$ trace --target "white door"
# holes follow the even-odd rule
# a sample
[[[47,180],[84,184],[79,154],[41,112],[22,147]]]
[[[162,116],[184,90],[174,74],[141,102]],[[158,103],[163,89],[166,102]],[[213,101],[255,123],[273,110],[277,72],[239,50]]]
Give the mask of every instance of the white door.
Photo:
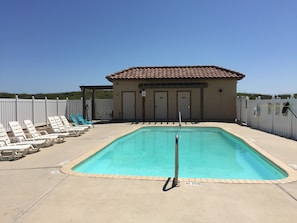
[[[135,120],[135,92],[123,92],[123,120]]]
[[[191,105],[190,104],[190,92],[186,91],[188,92],[178,92],[178,113],[179,111],[181,112],[182,120],[190,120],[191,117],[190,116]]]
[[[155,92],[155,119],[158,120],[167,120],[167,92]]]

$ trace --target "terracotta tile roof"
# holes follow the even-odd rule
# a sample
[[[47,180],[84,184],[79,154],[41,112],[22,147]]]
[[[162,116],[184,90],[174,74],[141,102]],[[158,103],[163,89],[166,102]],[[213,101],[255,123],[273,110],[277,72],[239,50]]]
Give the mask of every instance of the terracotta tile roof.
[[[239,80],[245,77],[243,74],[227,69],[216,66],[161,66],[159,67],[134,67],[109,75],[105,77],[110,81],[118,80],[143,79],[218,79],[220,78],[235,79]]]

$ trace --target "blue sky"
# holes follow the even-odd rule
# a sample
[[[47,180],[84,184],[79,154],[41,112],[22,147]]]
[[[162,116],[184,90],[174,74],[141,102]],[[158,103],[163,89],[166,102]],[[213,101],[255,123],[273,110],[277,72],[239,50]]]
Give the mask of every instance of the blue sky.
[[[0,0],[0,92],[19,93],[51,93],[73,91],[78,91],[80,85],[106,85],[111,83],[106,80],[105,76],[124,69],[135,66],[207,65],[216,65],[243,73],[247,76],[238,83],[237,92],[259,93],[268,94],[297,93],[297,0],[289,0],[154,0],[146,1],[134,0]]]

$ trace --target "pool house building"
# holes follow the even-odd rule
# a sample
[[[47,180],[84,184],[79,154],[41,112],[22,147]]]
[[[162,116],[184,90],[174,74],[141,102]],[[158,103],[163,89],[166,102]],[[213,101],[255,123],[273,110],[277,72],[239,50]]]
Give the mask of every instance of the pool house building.
[[[183,121],[234,121],[236,117],[236,91],[237,81],[245,77],[245,75],[234,71],[216,66],[162,66],[158,67],[133,67],[107,76],[106,78],[113,83],[113,119],[125,121],[178,121],[180,111]]]

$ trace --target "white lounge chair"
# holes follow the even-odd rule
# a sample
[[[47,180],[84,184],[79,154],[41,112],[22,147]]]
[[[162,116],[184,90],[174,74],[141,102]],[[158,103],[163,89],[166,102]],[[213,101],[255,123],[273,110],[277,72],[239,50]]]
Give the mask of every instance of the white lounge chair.
[[[58,124],[54,116],[50,116],[52,117],[48,117],[49,122],[52,129],[54,133],[60,133],[58,134],[63,133],[68,134],[68,136],[79,136],[81,135],[81,131],[75,130],[70,130],[63,127],[63,125],[61,126]]]
[[[71,128],[75,127],[74,128],[84,132],[86,132],[89,128],[88,126],[84,126],[80,125],[79,126],[75,125],[77,126],[72,126],[68,121],[66,117],[62,115],[61,117],[60,115],[60,119],[66,128]]]
[[[47,140],[50,139],[54,142],[60,143],[64,141],[64,138],[69,134],[65,134],[59,133],[61,134],[52,133],[48,133],[46,130],[38,131],[37,130],[33,124],[31,120],[24,120],[24,124],[26,125],[27,130],[32,137],[32,138],[37,139],[43,139]]]
[[[23,156],[29,153],[35,152],[39,150],[39,149],[33,147],[30,143],[26,142],[23,142],[11,143],[10,139],[6,131],[6,130],[0,122],[0,148],[2,151],[2,156],[4,151],[10,151],[12,158],[14,158],[14,156],[20,154],[18,153],[22,153]],[[14,153],[14,154],[11,153],[15,152]]]
[[[80,135],[84,133],[85,132],[84,129],[83,129],[79,127],[74,126],[72,127],[65,126],[59,116],[54,116],[54,118],[56,122],[60,128],[63,128],[70,131],[79,131],[80,133]]]
[[[1,161],[5,160],[9,160],[9,161],[18,159],[26,155],[25,154],[25,153],[21,150],[28,147],[25,145],[20,145],[18,146],[0,146],[0,159]]]
[[[14,136],[14,138],[17,142],[21,142],[24,143],[24,142],[29,143],[36,148],[40,149],[42,147],[47,146],[46,144],[46,140],[42,139],[34,140],[34,138],[27,138],[26,135],[20,125],[17,121],[12,121],[8,123],[11,128]]]

